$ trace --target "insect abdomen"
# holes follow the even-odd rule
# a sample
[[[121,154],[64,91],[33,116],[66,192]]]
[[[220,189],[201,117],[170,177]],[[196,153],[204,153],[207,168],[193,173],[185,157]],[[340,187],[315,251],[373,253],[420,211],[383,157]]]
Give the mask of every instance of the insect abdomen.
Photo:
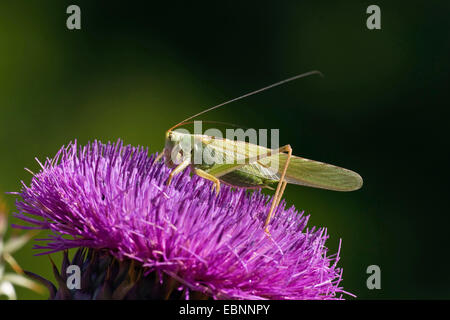
[[[220,177],[219,179],[229,185],[242,188],[258,188],[269,187],[277,182],[276,180],[268,179],[247,173],[243,171],[239,170],[235,170]]]

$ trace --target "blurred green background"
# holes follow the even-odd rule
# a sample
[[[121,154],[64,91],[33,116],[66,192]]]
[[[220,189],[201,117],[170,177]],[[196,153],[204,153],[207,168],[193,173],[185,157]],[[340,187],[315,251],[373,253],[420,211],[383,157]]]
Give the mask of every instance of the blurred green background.
[[[356,171],[363,176],[365,184],[361,190],[348,194],[288,185],[285,200],[311,215],[309,225],[326,226],[331,236],[327,243],[332,253],[337,250],[339,239],[343,239],[340,264],[344,269],[342,285],[361,299],[450,299],[447,246],[449,226],[447,148],[449,85],[449,2],[408,1],[401,4],[384,1],[325,1],[171,2],[167,4],[144,1],[1,1],[0,7],[0,193],[21,190],[20,180],[30,183],[31,176],[23,169],[40,170],[34,158],[52,157],[61,146],[75,139],[84,144],[95,139],[106,141],[121,138],[128,144],[149,146],[153,152],[162,150],[165,130],[179,121],[203,109],[295,74],[318,69],[326,76],[306,78],[243,100],[207,115],[203,119],[231,122],[250,128],[280,128],[280,144],[291,144],[296,155],[339,165]],[[35,257],[30,244],[15,256],[24,269],[52,278],[48,256]],[[381,6],[382,29],[373,31],[366,29],[366,9],[371,3]],[[71,3],[81,7],[82,30],[66,29],[66,9]],[[381,267],[381,290],[368,290],[366,268],[373,263]],[[25,290],[18,290],[19,299],[43,299],[47,298]],[[4,195],[10,211],[14,211],[14,196]]]

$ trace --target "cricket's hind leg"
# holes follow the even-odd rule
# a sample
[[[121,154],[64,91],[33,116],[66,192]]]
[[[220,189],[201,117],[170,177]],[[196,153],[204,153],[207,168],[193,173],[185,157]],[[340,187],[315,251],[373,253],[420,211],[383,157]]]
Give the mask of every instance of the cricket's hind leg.
[[[266,233],[270,236],[270,234],[268,226],[273,215],[274,210],[279,204],[282,198],[285,188],[287,184],[285,177],[290,160],[292,156],[292,149],[289,144],[278,149],[277,153],[287,152],[288,156],[282,172],[275,192],[269,212],[264,225]]]

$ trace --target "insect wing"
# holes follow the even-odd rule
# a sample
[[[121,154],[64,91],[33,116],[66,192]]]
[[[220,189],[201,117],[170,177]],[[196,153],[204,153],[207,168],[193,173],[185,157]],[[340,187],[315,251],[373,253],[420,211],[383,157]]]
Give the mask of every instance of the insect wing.
[[[285,179],[289,183],[337,191],[353,191],[361,188],[363,181],[359,174],[350,170],[329,164],[300,157],[292,156],[290,160]],[[281,154],[271,156],[271,161],[279,162],[278,167],[279,175],[283,169],[287,159],[288,155],[283,153]]]
[[[268,178],[274,179],[279,178],[286,162],[288,155],[284,153],[280,153],[267,156],[263,156],[269,154],[274,150],[242,141],[236,141],[206,136],[202,136],[202,142],[205,148],[224,154],[225,164],[217,166],[209,173],[219,176],[223,175],[239,168],[251,170],[257,169],[260,175],[262,174]],[[361,188],[363,181],[360,175],[350,170],[333,165],[296,156],[291,156],[285,179],[289,183],[337,191],[352,191]],[[245,165],[241,164],[231,163],[237,158],[239,160],[245,159]]]

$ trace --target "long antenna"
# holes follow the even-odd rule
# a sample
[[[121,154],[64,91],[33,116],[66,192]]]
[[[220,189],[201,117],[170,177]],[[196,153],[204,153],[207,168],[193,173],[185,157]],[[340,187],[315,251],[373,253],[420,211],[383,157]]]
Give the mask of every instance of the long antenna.
[[[244,126],[232,123],[219,121],[211,120],[202,120],[203,123],[210,123],[219,124],[236,127],[237,128],[243,128],[248,129]],[[185,121],[178,125],[179,126],[195,123],[194,122],[196,121]]]
[[[272,88],[283,84],[292,81],[305,77],[316,74],[323,76],[323,74],[319,71],[312,71],[297,75],[283,80],[262,88],[248,93],[228,101],[222,103],[218,105],[211,107],[196,114],[185,119],[174,126],[167,131],[171,131],[179,126],[192,119],[203,114],[218,108],[225,105],[250,96]]]

